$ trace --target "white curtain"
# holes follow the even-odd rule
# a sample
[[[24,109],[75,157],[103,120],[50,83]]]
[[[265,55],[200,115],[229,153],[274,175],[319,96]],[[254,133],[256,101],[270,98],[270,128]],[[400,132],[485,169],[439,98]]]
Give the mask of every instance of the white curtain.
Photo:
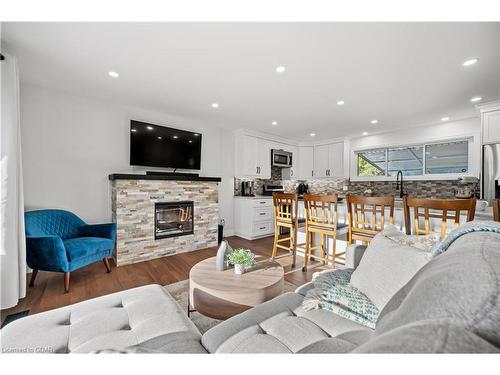
[[[1,105],[0,110],[1,114],[0,151],[1,159],[0,163],[1,175],[0,220],[0,271],[1,275],[0,304],[2,310],[17,305],[19,299],[26,296],[26,256],[24,224],[24,210],[23,187],[21,155],[21,142],[19,96],[19,81],[17,61],[15,57],[3,52],[4,60],[0,61],[1,69],[0,79],[1,83]]]

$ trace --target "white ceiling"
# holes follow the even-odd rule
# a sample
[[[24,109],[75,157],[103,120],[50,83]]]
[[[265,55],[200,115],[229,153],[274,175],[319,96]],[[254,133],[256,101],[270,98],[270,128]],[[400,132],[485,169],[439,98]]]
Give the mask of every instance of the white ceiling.
[[[475,116],[475,109],[469,98],[478,95],[483,97],[483,102],[500,98],[500,23],[2,23],[2,41],[19,60],[22,81],[73,93],[165,112],[229,128],[247,128],[301,140],[308,139],[311,130],[317,134],[316,139],[359,135],[365,131],[369,132],[436,123],[445,115],[452,120]],[[479,56],[479,63],[469,67],[462,67],[464,60]],[[119,79],[111,79],[107,73],[112,69],[120,74]],[[278,74],[275,70],[280,64],[286,67],[286,73]],[[219,109],[210,108],[212,101],[221,104]],[[379,119],[379,125],[370,125],[371,119]],[[345,100],[345,106],[337,106],[337,100]],[[279,121],[278,126],[272,126],[271,121]]]

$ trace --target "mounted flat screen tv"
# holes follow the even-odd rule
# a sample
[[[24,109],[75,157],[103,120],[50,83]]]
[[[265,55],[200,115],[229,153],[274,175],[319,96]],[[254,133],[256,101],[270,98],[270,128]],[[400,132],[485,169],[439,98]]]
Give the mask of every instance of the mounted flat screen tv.
[[[157,167],[180,169],[187,169],[200,170],[202,134],[131,120],[130,127],[130,165],[138,166]]]

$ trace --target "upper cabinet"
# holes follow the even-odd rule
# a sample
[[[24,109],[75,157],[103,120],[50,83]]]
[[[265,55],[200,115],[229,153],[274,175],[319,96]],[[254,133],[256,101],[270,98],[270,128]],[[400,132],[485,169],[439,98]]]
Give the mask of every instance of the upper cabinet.
[[[291,180],[299,178],[298,174],[299,174],[298,170],[299,168],[298,164],[299,156],[299,150],[298,146],[296,146],[280,143],[275,143],[272,148],[285,151],[292,153],[292,166],[289,168],[282,168],[281,173],[282,171],[282,179],[287,180],[291,179]]]
[[[297,179],[310,179],[314,178],[314,146],[298,146],[298,172]],[[297,160],[297,157],[294,158]]]
[[[500,109],[495,111],[491,111],[482,113],[481,117],[482,119],[483,143],[496,143],[500,142]]]
[[[267,179],[271,177],[271,161],[270,157],[271,147],[271,142],[267,140],[260,138],[244,134],[236,134],[235,139],[235,152],[236,156],[235,165],[235,176],[238,178],[260,178]]]
[[[314,146],[314,178],[344,177],[344,165],[343,161],[344,153],[344,142],[336,142],[328,144]]]

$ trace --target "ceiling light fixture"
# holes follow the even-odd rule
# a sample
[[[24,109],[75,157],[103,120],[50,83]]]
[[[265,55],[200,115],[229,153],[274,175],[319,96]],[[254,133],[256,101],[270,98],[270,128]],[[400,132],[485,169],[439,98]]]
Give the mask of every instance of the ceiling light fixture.
[[[153,130],[153,127],[151,126],[147,126],[148,131],[149,130]]]
[[[449,120],[451,118],[447,117],[442,117],[444,118],[440,118],[442,119],[440,120],[444,122]]]
[[[192,134],[197,137],[200,135],[197,133]]]
[[[362,135],[364,136],[368,135],[368,132],[363,132]]]
[[[116,72],[114,71],[110,71],[109,70],[108,75],[113,78],[118,78],[119,76],[120,75]]]
[[[311,133],[310,134],[311,137],[315,137],[316,135],[317,134],[313,132]]]
[[[284,73],[286,69],[284,66],[279,66],[276,68],[276,72],[279,73]]]
[[[475,58],[467,60],[463,63],[463,66],[470,66],[476,64],[479,60],[478,58]]]
[[[377,124],[378,122],[378,120],[374,119],[375,120],[371,120],[370,123],[373,124]]]
[[[272,123],[270,123],[274,126],[278,125],[278,122],[276,121],[272,121]]]
[[[212,108],[219,108],[219,104],[217,103],[213,103],[211,104]]]
[[[345,104],[346,103],[342,100],[338,100],[340,101],[337,101],[337,105],[341,106]]]
[[[482,100],[482,97],[478,96],[476,97],[474,97],[469,100],[472,102],[478,102]]]

